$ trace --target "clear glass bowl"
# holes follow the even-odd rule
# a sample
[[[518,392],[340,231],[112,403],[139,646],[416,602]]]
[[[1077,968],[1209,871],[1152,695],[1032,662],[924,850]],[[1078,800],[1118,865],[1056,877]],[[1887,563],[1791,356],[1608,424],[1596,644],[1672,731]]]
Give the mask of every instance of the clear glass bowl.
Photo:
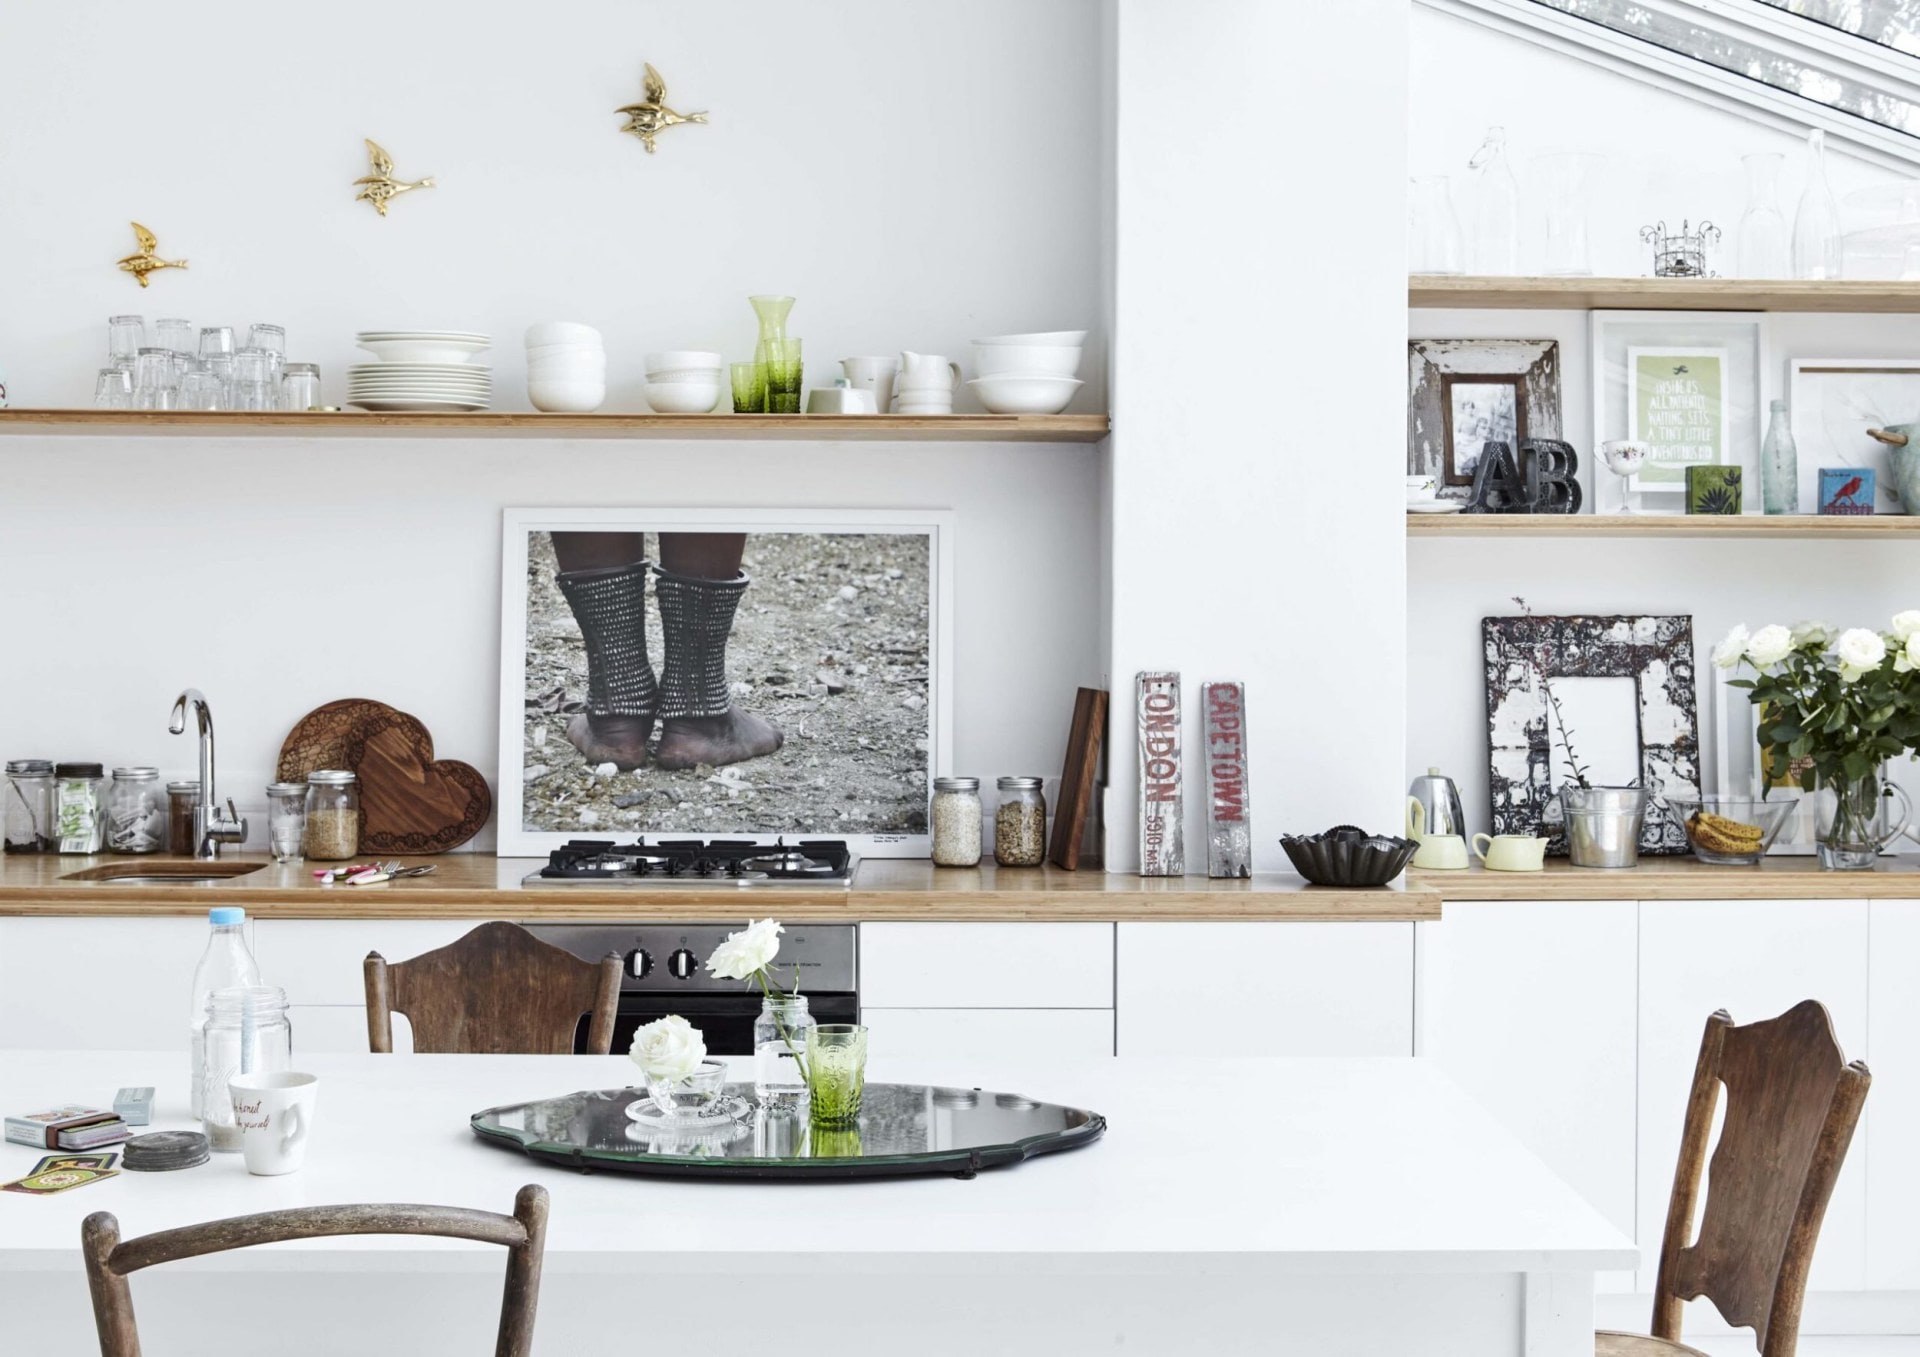
[[[1682,824],[1695,856],[1701,861],[1717,865],[1753,866],[1759,864],[1798,804],[1799,796],[1781,795],[1765,799],[1725,795],[1708,795],[1695,798],[1666,797],[1667,805]]]
[[[683,1080],[672,1082],[649,1080],[647,1086],[655,1107],[668,1117],[697,1119],[707,1114],[723,1095],[728,1067],[721,1061],[707,1060]]]

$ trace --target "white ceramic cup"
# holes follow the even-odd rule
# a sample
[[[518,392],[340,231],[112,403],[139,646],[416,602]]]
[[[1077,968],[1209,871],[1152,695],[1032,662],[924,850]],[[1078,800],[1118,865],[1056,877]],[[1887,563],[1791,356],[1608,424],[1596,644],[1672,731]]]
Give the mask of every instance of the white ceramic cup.
[[[231,1076],[228,1086],[248,1173],[264,1176],[276,1176],[298,1171],[303,1164],[312,1125],[317,1091],[317,1077],[306,1073],[279,1071]]]
[[[1411,503],[1416,503],[1432,501],[1437,497],[1438,485],[1437,478],[1431,475],[1410,475],[1405,478],[1406,500]]]
[[[888,413],[892,401],[899,360],[892,356],[845,357],[840,362],[845,376],[852,388],[873,392],[878,413]]]

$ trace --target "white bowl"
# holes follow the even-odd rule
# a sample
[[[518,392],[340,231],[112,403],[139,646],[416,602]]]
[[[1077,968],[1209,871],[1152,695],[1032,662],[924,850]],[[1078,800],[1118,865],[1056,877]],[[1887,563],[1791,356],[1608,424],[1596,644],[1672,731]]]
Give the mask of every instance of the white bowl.
[[[490,347],[487,342],[453,338],[415,339],[360,339],[356,346],[373,354],[383,363],[454,365],[467,364]]]
[[[605,359],[581,358],[530,361],[527,369],[529,377],[580,378],[604,378],[607,369]]]
[[[603,342],[600,332],[593,327],[577,323],[555,321],[530,325],[525,333],[525,343],[528,347],[566,343],[582,343],[598,346]]]
[[[1056,414],[1065,409],[1082,383],[1078,379],[1044,376],[998,376],[972,379],[967,383],[987,411],[998,414]]]
[[[1082,346],[1089,332],[1085,330],[1078,331],[1044,332],[984,337],[972,340],[975,345],[992,346],[1064,346],[1077,347]]]
[[[548,345],[527,346],[525,353],[529,360],[583,356],[604,357],[606,350],[598,345],[574,344],[554,344]]]
[[[606,390],[604,381],[574,380],[529,380],[528,392],[531,403],[541,412],[588,413],[598,409],[605,399]]]
[[[689,370],[718,373],[726,370],[726,360],[722,354],[708,351],[664,351],[644,354],[644,366],[649,374],[660,373],[677,370]]]
[[[890,413],[905,415],[945,415],[953,413],[951,401],[913,401],[903,402],[897,399],[890,404]]]
[[[704,382],[690,381],[667,383],[649,383],[644,390],[649,405],[654,411],[662,413],[709,413],[719,401],[721,390],[719,381]]]
[[[1084,350],[1076,345],[1006,345],[975,343],[974,348],[974,366],[978,377],[1013,376],[1048,376],[1070,378],[1076,374]]]

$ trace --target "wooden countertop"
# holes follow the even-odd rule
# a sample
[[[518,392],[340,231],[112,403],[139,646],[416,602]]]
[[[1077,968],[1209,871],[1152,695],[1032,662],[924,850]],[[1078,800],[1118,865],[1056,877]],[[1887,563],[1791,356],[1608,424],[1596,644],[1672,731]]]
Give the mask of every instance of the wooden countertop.
[[[1574,868],[1564,861],[1550,861],[1544,873],[1494,872],[1477,866],[1464,871],[1415,870],[1408,875],[1412,885],[1437,891],[1444,901],[1700,900],[1764,900],[1920,899],[1920,858],[1884,857],[1873,871],[1823,871],[1814,857],[1770,857],[1754,868],[1713,866],[1690,858],[1643,858],[1637,868],[1616,870]]]
[[[598,886],[528,885],[522,880],[543,861],[458,853],[403,861],[435,863],[435,874],[371,887],[321,886],[313,878],[314,864],[278,865],[250,855],[221,860],[225,863],[260,863],[258,871],[213,883],[145,883],[71,879],[73,874],[118,866],[133,871],[179,868],[180,859],[17,855],[0,858],[0,916],[157,916],[198,914],[211,905],[242,905],[258,918],[502,918],[520,920],[740,919],[770,913],[789,921],[1206,921],[1210,920],[1413,921],[1440,918],[1440,894],[1414,885],[1372,891],[1314,888],[1291,874],[1260,874],[1249,880],[1211,880],[1204,877],[1143,878],[1094,870],[939,868],[924,860],[864,860],[852,888],[775,887],[752,889],[717,884],[656,889]]]

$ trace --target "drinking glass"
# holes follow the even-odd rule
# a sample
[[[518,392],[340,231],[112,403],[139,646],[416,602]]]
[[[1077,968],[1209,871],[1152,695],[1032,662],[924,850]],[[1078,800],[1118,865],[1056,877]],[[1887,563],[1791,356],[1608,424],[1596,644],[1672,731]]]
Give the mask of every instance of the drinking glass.
[[[868,1028],[858,1024],[816,1024],[807,1032],[807,1068],[810,1098],[810,1124],[814,1129],[849,1130],[856,1129],[863,1099],[868,1043]]]
[[[225,326],[203,327],[200,332],[199,356],[204,360],[219,356],[229,356],[234,352],[235,346],[234,333],[232,327]]]
[[[134,408],[145,410],[166,410],[176,408],[178,395],[178,375],[173,362],[174,356],[170,349],[144,346],[139,350],[136,361],[134,396]]]
[[[239,349],[233,357],[232,377],[228,397],[228,408],[239,411],[270,411],[277,407],[277,393],[274,383],[273,355],[266,350],[252,346]]]
[[[124,366],[131,371],[140,348],[146,345],[145,321],[141,315],[123,315],[109,318],[109,356],[112,366]]]
[[[251,326],[247,347],[262,349],[270,355],[269,381],[277,393],[286,358],[286,342],[284,326],[264,323],[256,323]]]
[[[204,365],[195,365],[181,380],[179,388],[178,408],[185,410],[214,411],[223,408],[225,397],[225,384],[220,376]]]
[[[184,355],[193,353],[195,348],[194,329],[189,320],[178,318],[160,318],[154,322],[154,340],[156,345]]]
[[[803,370],[801,340],[796,338],[768,341],[768,359],[766,365],[766,409],[768,413],[787,414],[799,413]]]
[[[280,384],[279,408],[286,411],[304,412],[320,405],[320,373],[317,365],[308,363],[291,363],[286,365]]]
[[[123,368],[111,367],[99,371],[97,378],[94,406],[101,409],[131,409],[133,404],[133,376]]]
[[[762,370],[758,362],[734,362],[730,368],[733,398],[733,409],[736,414],[764,412],[766,406],[766,391]]]

